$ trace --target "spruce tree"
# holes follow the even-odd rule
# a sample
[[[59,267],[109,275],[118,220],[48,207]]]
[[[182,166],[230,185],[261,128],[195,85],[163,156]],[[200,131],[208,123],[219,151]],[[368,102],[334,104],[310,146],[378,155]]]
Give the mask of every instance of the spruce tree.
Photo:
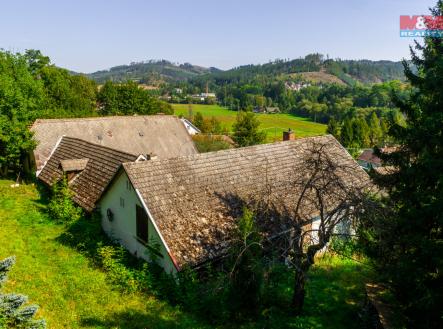
[[[370,142],[369,141],[369,127],[365,120],[362,118],[357,118],[352,121],[353,133],[353,139],[354,145],[361,148],[368,147]]]
[[[237,118],[233,126],[234,131],[233,138],[237,145],[242,147],[245,146],[249,146],[261,143],[265,141],[266,135],[264,131],[259,131],[258,126],[259,128],[260,123],[255,114],[251,112],[238,111]]]
[[[329,134],[333,135],[335,138],[339,139],[340,137],[340,127],[338,122],[333,118],[331,118],[328,123],[327,130],[326,132]]]
[[[0,328],[12,328],[35,329],[45,328],[46,324],[44,320],[35,320],[34,316],[38,309],[38,306],[34,305],[24,306],[28,300],[27,296],[16,294],[5,294],[0,291]],[[15,263],[15,257],[8,257],[0,262],[0,290],[7,281],[7,275],[11,268]]]
[[[410,328],[441,328],[443,320],[443,134],[443,38],[426,37],[423,43],[416,43],[415,50],[411,48],[413,69],[405,60],[405,74],[413,88],[411,96],[404,100],[396,99],[397,105],[405,115],[406,124],[399,123],[391,125],[390,134],[397,142],[399,150],[388,155],[379,154],[387,164],[396,168],[389,175],[379,176],[379,182],[390,193],[385,208],[392,211],[368,226],[363,239],[369,253],[375,260],[380,273],[391,286],[407,317]],[[439,0],[432,12],[434,17],[443,17],[443,1]]]
[[[369,125],[369,135],[370,143],[372,147],[379,145],[382,141],[383,133],[380,123],[380,121],[378,117],[375,112],[373,112],[370,118]]]
[[[341,130],[341,136],[340,134],[341,139],[341,143],[346,147],[350,147],[353,143],[354,137],[354,133],[353,129],[352,120],[348,119],[345,119]]]

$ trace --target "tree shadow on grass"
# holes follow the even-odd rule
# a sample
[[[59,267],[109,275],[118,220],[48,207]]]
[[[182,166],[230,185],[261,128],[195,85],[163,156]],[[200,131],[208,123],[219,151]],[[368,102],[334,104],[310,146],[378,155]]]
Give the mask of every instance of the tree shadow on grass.
[[[166,328],[164,329],[175,328],[195,328],[202,327],[188,321],[182,321],[179,319],[168,319],[155,312],[149,313],[151,314],[138,311],[130,311],[117,312],[105,318],[107,319],[101,319],[94,317],[88,317],[81,319],[81,326],[85,328],[110,328],[131,329]]]

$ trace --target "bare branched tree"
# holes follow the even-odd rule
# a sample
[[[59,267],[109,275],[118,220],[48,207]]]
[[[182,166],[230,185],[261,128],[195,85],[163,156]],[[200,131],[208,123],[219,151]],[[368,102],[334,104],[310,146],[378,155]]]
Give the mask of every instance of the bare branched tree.
[[[355,221],[363,211],[370,181],[366,173],[349,157],[344,157],[343,150],[335,141],[331,143],[323,143],[312,141],[306,145],[291,173],[287,178],[287,182],[276,189],[265,188],[263,193],[268,195],[261,197],[260,206],[254,211],[262,213],[263,217],[272,218],[279,217],[280,223],[285,223],[288,229],[283,233],[269,238],[284,240],[283,245],[287,246],[287,259],[294,270],[295,282],[292,303],[293,309],[296,314],[300,314],[304,303],[306,274],[314,263],[316,254],[327,246],[333,236],[338,233],[337,229],[340,224],[345,224],[349,225]],[[340,231],[340,235],[346,234]]]

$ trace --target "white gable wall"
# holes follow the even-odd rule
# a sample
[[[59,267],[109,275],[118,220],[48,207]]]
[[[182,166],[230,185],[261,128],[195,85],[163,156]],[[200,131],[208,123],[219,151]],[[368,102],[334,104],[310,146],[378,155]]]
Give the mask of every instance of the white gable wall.
[[[102,227],[109,237],[117,241],[133,254],[146,260],[150,260],[147,252],[147,248],[136,239],[136,205],[144,208],[125,172],[123,171],[116,177],[111,185],[102,197],[98,204],[100,210]],[[160,237],[152,221],[149,217],[148,230],[149,234],[148,239],[150,245],[158,244],[160,247],[159,251],[163,257],[157,260],[167,273],[175,273],[176,269],[167,250]],[[107,214],[107,209],[111,209],[113,216],[113,220],[109,221]],[[121,199],[125,201],[122,207]]]

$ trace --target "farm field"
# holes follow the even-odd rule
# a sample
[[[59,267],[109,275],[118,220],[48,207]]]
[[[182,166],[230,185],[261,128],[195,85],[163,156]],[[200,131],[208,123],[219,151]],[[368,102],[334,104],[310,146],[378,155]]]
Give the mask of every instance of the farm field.
[[[108,273],[93,265],[89,258],[68,244],[64,243],[62,237],[70,232],[67,225],[54,223],[46,213],[46,198],[41,198],[35,185],[22,185],[17,188],[9,187],[14,181],[0,180],[0,259],[14,254],[18,261],[11,271],[5,288],[6,292],[14,292],[28,295],[30,302],[41,306],[37,316],[46,318],[49,328],[129,328],[133,329],[154,328],[289,328],[360,328],[358,315],[364,295],[364,282],[367,275],[365,268],[361,264],[333,256],[321,258],[309,274],[304,313],[299,317],[292,317],[287,309],[270,309],[255,322],[229,323],[222,326],[215,326],[208,323],[208,319],[202,319],[179,308],[146,293],[130,292],[122,293],[110,279]],[[289,274],[282,287],[278,287],[284,305],[289,305],[291,296],[292,276]],[[78,243],[82,243],[80,236]]]
[[[257,114],[258,118],[261,123],[260,129],[261,129],[267,132],[267,138],[268,142],[282,140],[282,132],[290,128],[295,131],[296,137],[306,137],[326,134],[326,125],[313,122],[308,119],[288,114]],[[193,113],[199,112],[206,118],[215,117],[230,131],[233,123],[235,122],[237,112],[225,108],[218,105],[209,105],[193,104],[191,105]],[[189,104],[173,104],[174,112],[177,115],[189,116]]]

